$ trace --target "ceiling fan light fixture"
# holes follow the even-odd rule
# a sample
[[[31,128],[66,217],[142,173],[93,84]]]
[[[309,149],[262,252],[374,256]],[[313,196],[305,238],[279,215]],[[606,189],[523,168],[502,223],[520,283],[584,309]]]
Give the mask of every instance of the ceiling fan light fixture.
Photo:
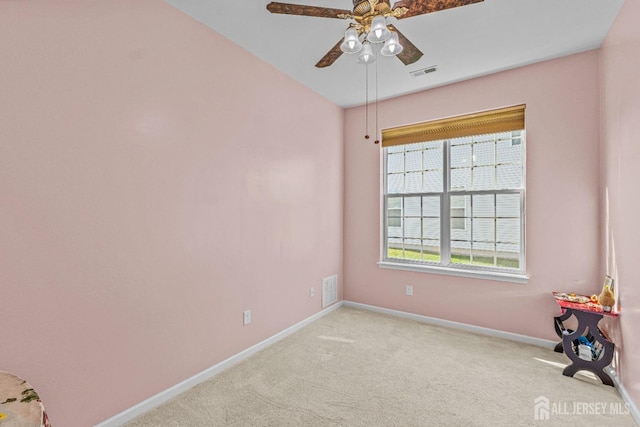
[[[399,43],[398,34],[395,32],[391,32],[391,36],[389,38],[385,43],[380,52],[383,56],[394,56],[398,54],[403,51],[403,46]]]
[[[340,47],[343,53],[351,54],[359,52],[363,46],[359,39],[357,30],[354,28],[350,28],[346,30],[344,40]]]
[[[360,54],[358,55],[357,62],[361,64],[369,64],[375,62],[376,58],[374,54],[371,46],[369,43],[365,43],[362,49]]]
[[[380,15],[374,18],[371,23],[371,27],[370,31],[367,36],[367,40],[372,43],[381,43],[387,40],[391,36],[391,32],[389,30],[386,25],[386,18]]]

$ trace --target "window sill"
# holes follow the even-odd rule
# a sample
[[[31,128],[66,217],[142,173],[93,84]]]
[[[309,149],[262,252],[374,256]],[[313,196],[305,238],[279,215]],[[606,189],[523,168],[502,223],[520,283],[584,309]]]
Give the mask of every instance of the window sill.
[[[379,268],[401,270],[446,275],[478,279],[500,281],[522,284],[528,283],[529,277],[525,275],[488,271],[479,271],[453,268],[436,266],[412,264],[406,263],[399,263],[387,261],[381,261],[377,263]]]

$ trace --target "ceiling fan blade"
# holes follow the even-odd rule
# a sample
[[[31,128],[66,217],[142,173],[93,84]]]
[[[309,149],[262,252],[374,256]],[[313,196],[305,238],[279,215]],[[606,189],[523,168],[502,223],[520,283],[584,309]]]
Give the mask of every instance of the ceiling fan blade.
[[[343,53],[340,47],[344,39],[345,38],[341,38],[335,46],[328,51],[323,58],[319,60],[315,67],[320,68],[328,67],[334,63]]]
[[[399,31],[392,25],[388,25],[388,28],[398,34],[399,42],[403,46],[403,50],[397,56],[405,65],[409,65],[414,63],[420,59],[424,54],[410,41]]]
[[[350,10],[329,8],[285,3],[272,2],[267,5],[267,9],[272,13],[319,17],[330,18],[336,18],[345,19],[345,17],[353,15]]]
[[[398,17],[397,19],[402,19],[414,16],[426,14],[443,10],[467,5],[484,1],[485,0],[402,0],[394,4],[393,9],[400,7],[405,7],[409,10],[405,14]]]

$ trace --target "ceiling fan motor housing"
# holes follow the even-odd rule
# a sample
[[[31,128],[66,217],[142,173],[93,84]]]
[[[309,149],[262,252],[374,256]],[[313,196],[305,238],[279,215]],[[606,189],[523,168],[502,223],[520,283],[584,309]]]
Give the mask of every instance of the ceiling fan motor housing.
[[[370,12],[371,10],[371,5],[369,1],[367,0],[353,0],[354,9],[354,14],[362,16],[363,15]]]

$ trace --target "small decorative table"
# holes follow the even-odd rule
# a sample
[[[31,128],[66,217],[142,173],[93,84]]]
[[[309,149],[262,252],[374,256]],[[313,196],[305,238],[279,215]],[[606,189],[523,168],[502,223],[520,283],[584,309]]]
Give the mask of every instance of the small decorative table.
[[[9,427],[15,426],[26,427],[51,427],[43,405],[38,395],[30,384],[21,378],[4,371],[0,371],[0,427],[6,426]]]
[[[555,298],[563,313],[559,316],[554,317],[556,334],[563,340],[556,346],[555,351],[564,353],[568,356],[572,363],[563,370],[563,375],[573,377],[579,370],[586,370],[592,372],[601,379],[603,383],[612,386],[614,385],[611,377],[604,369],[610,365],[613,358],[615,346],[598,327],[598,323],[604,316],[617,317],[619,312],[605,312],[599,304],[587,303],[580,303],[564,300],[558,297],[559,293],[553,293]],[[576,317],[578,324],[575,331],[565,328],[563,322],[572,316]],[[587,348],[586,356],[582,351]]]

